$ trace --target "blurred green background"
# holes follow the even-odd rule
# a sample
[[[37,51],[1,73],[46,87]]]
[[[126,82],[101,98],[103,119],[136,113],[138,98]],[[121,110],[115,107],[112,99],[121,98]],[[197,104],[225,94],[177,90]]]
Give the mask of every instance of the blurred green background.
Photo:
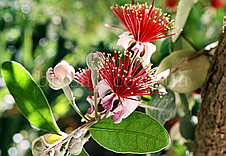
[[[131,0],[40,0],[0,0],[0,64],[8,60],[13,60],[22,64],[32,75],[35,80],[43,90],[51,106],[52,110],[61,130],[68,132],[81,125],[79,116],[72,109],[62,91],[55,91],[50,88],[45,78],[45,73],[49,67],[52,67],[62,60],[68,61],[78,72],[78,68],[86,68],[85,58],[88,53],[94,51],[100,51],[111,52],[113,46],[117,50],[123,50],[116,45],[118,37],[116,37],[124,31],[117,29],[104,27],[105,22],[112,25],[122,26],[114,16],[110,9],[110,5],[117,4],[131,3]],[[4,81],[0,72],[0,156],[31,156],[30,143],[34,138],[46,133],[35,128],[25,119],[16,106],[14,100],[5,86]],[[221,30],[223,17],[226,13],[225,5],[219,8],[215,6],[211,0],[200,0],[194,5],[189,16],[188,21],[184,29],[184,33],[195,45],[199,49],[214,41],[218,40]],[[92,94],[83,88],[74,81],[71,85],[79,107],[85,114],[90,105],[86,102],[86,96]],[[107,151],[91,140],[85,147],[91,156],[101,156],[122,155]],[[163,9],[163,12],[170,13],[174,18],[176,10],[176,5],[177,0],[172,0],[175,4],[166,3],[170,0],[157,0],[155,6]],[[186,149],[176,141],[175,150],[178,155],[186,155]],[[163,40],[155,41],[158,51]],[[140,3],[147,2],[143,0],[139,0]],[[150,5],[153,1],[147,1]]]

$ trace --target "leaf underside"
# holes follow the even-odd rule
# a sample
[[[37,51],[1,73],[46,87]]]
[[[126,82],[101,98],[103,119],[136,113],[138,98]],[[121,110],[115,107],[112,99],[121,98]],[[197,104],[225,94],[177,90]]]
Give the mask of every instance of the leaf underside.
[[[162,98],[154,96],[148,103],[149,106],[153,107],[153,109],[147,108],[146,109],[146,114],[147,114],[153,117],[163,125],[164,125],[165,122],[171,118],[174,112],[174,110],[176,106],[175,101],[175,97],[174,93],[170,90],[168,88],[167,93],[167,94],[162,96]]]

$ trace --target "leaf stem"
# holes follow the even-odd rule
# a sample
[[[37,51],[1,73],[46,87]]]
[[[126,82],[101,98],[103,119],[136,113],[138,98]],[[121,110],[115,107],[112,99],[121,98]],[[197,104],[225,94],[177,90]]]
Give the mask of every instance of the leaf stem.
[[[199,51],[199,50],[191,41],[185,34],[183,31],[181,34],[184,39],[197,51]]]

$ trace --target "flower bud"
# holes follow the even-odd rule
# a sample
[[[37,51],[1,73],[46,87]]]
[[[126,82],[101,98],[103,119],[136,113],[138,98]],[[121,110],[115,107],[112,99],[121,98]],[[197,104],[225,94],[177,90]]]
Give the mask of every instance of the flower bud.
[[[68,147],[70,148],[68,148],[70,153],[74,155],[79,155],[81,152],[84,144],[83,143],[81,138],[75,138],[73,137],[70,141]]]
[[[48,81],[51,88],[55,90],[58,90],[64,87],[69,85],[72,81],[74,79],[75,71],[73,67],[69,65],[66,61],[62,60],[64,61],[62,61],[56,65],[54,69],[50,68],[48,70],[46,74],[47,78]]]
[[[59,140],[63,138],[64,137],[57,134],[46,134],[42,136],[43,140],[39,137],[34,139],[32,142],[32,152],[33,156],[37,156],[47,149],[49,145],[53,144]],[[56,149],[54,153],[54,156],[57,156],[58,152],[59,154],[60,147]],[[49,156],[48,154],[47,156]]]

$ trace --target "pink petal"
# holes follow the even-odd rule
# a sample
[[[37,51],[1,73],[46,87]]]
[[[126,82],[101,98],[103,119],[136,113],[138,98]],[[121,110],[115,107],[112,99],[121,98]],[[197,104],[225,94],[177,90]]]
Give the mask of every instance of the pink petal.
[[[95,91],[97,95],[99,98],[103,98],[108,92],[110,89],[111,91],[111,89],[104,80],[101,80],[97,85],[95,89]]]
[[[112,119],[116,124],[121,122],[123,118],[125,118],[129,116],[138,106],[140,102],[138,100],[136,97],[129,97],[128,99],[126,98],[124,99],[123,106],[121,110],[121,111],[115,113],[113,112],[115,114]],[[135,100],[132,100],[133,99]]]
[[[94,105],[94,96],[92,95],[93,96],[89,96],[85,99],[90,103],[91,107],[92,108],[89,108],[87,112],[88,114],[92,114],[95,110]]]
[[[101,100],[101,104],[104,108],[105,109],[109,111],[111,111],[113,107],[113,103],[116,99],[115,95],[112,93],[111,94],[106,96]]]

